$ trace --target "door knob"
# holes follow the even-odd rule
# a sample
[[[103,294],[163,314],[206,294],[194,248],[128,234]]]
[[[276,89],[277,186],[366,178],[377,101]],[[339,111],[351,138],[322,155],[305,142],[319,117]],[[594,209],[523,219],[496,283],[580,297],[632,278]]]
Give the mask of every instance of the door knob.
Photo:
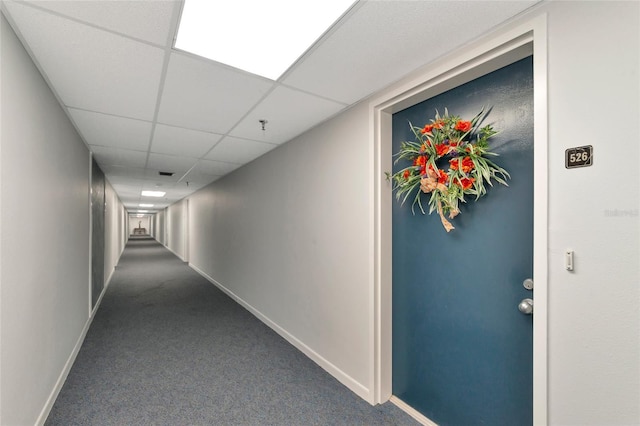
[[[531,315],[533,312],[533,300],[529,298],[525,298],[519,303],[518,308],[520,312],[526,315]]]

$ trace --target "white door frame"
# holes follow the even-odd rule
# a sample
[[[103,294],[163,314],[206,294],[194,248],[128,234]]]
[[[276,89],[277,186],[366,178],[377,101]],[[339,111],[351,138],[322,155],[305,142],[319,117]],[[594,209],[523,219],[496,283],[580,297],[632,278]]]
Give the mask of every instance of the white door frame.
[[[183,261],[189,263],[189,200],[187,197],[184,201],[183,212],[182,211],[183,219]]]
[[[382,403],[391,399],[392,355],[391,317],[392,261],[391,208],[393,200],[390,183],[385,178],[385,172],[392,170],[391,143],[391,122],[392,114],[533,54],[534,96],[534,288],[535,312],[533,323],[533,420],[535,425],[547,425],[547,333],[548,217],[547,64],[547,17],[543,14],[523,24],[508,25],[493,35],[466,47],[461,51],[444,58],[435,65],[418,72],[381,96],[371,100],[369,107],[370,118],[373,129],[374,147],[371,160],[373,177],[371,187],[375,207],[372,213],[372,272],[373,290],[370,301],[372,313],[371,332],[371,403]]]

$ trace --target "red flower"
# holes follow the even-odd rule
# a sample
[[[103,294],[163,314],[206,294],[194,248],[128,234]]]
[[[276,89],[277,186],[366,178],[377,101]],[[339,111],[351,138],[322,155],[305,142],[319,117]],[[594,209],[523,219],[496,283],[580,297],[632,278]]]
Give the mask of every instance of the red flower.
[[[438,173],[438,183],[442,184],[446,184],[448,180],[449,177],[447,173],[442,170],[439,170]]]
[[[444,121],[442,120],[437,120],[437,121],[433,123],[432,127],[436,129],[442,129],[444,126]]]
[[[464,173],[468,173],[475,168],[474,164],[471,158],[469,157],[464,157],[462,160],[462,172]],[[458,170],[459,162],[459,158],[455,158],[450,160],[450,168],[453,170]]]
[[[457,130],[463,132],[468,132],[470,129],[471,131],[471,122],[469,121],[458,121],[455,126],[455,130]]]
[[[427,160],[426,156],[418,156],[414,161],[413,165],[416,166],[423,166],[426,164]]]
[[[468,173],[472,171],[475,167],[475,166],[472,159],[469,157],[465,157],[462,162],[462,170],[464,173]]]
[[[409,170],[405,170],[403,174],[404,179],[407,180],[408,180],[409,176],[410,176],[410,172]]]
[[[458,179],[458,182],[455,182],[460,186],[461,186],[463,190],[467,190],[471,188],[472,187],[475,180],[474,178],[461,178],[463,179]]]
[[[444,156],[444,155],[448,154],[449,150],[449,146],[444,144],[438,144],[435,146],[438,157]]]
[[[431,133],[432,130],[434,126],[432,125],[425,125],[423,129],[421,131],[422,134]]]

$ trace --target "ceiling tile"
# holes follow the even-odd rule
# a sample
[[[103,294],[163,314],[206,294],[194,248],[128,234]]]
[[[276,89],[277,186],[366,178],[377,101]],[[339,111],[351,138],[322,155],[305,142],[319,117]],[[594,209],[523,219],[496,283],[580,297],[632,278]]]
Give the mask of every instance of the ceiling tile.
[[[246,164],[278,146],[273,144],[231,137],[225,137],[222,141],[215,146],[205,157],[205,159],[241,164]]]
[[[119,196],[138,197],[140,196],[141,186],[127,185],[125,184],[111,183],[114,188]]]
[[[391,84],[409,73],[481,35],[496,25],[533,5],[536,1],[364,1],[361,7],[294,67],[282,81],[285,84],[343,102],[353,103]],[[432,19],[434,15],[443,19]]]
[[[258,77],[217,64],[211,61],[180,53],[173,52],[171,56],[163,92],[158,118],[160,123],[224,134],[228,132],[255,104],[272,87],[274,83]]]
[[[533,5],[537,1],[361,1],[277,83],[185,52],[162,48],[171,41],[182,0],[2,1],[3,9],[45,77],[68,111],[74,123],[122,200],[137,207],[142,188],[167,190],[167,195],[161,199],[150,199],[154,204],[165,206],[249,162],[343,110],[346,106],[382,89],[413,71],[473,40],[514,15]],[[159,170],[175,172],[173,177],[158,176]],[[263,132],[258,121],[262,119],[269,120]],[[163,71],[167,72],[161,89],[160,84]]]
[[[149,197],[140,195],[138,199],[135,202],[132,207],[135,209],[139,208],[138,203],[154,203],[154,209],[160,209],[174,203],[174,202],[179,200],[181,198],[175,197],[171,197],[167,195],[164,197]]]
[[[147,152],[136,151],[89,145],[90,149],[93,153],[96,160],[101,166],[111,165],[129,167],[144,168],[147,160]]]
[[[140,202],[147,203],[153,203],[155,208],[160,208],[164,202],[167,205],[174,203],[184,197],[184,192],[186,191],[193,192],[184,182],[173,182],[165,183],[148,180],[143,184],[142,189],[143,190],[164,191],[165,195],[161,197],[156,197],[140,196]]]
[[[89,24],[104,28],[129,36],[164,46],[174,33],[171,23],[174,9],[180,7],[180,0],[108,1],[58,1],[48,0],[46,1],[33,1],[29,3],[85,22]]]
[[[197,189],[201,188],[215,181],[222,176],[209,175],[209,174],[202,173],[196,170],[193,170],[187,174],[183,180],[184,182],[189,184],[185,190],[189,189],[193,191]]]
[[[9,2],[6,6],[42,69],[65,105],[82,109],[147,120],[153,119],[154,115],[164,55],[164,50],[88,26],[17,3]]]
[[[197,160],[193,158],[187,157],[165,155],[163,154],[150,153],[147,166],[150,170],[169,172],[175,173],[174,177],[180,178],[185,173],[194,166]]]
[[[108,178],[110,182],[115,181],[117,182],[119,178],[122,181],[127,181],[144,180],[147,176],[147,170],[142,168],[127,167],[123,166],[107,165],[100,165],[100,167],[105,174]]]
[[[191,172],[184,178],[185,186],[180,187],[176,188],[172,191],[172,195],[178,197],[181,199],[195,191],[204,187],[216,180],[220,178],[219,176],[213,176],[203,175],[196,173]],[[186,184],[187,182],[188,186]]]
[[[161,182],[157,180],[153,179],[148,179],[143,182],[142,188],[145,190],[151,190],[168,191],[174,189],[178,183],[177,181],[169,182]]]
[[[343,109],[346,105],[327,100],[292,89],[280,86],[271,93],[246,117],[230,132],[231,136],[278,144],[286,142],[313,126],[323,121]],[[260,120],[267,119],[265,130],[262,130]]]
[[[227,162],[204,160],[199,160],[196,166],[193,170],[194,173],[198,173],[211,176],[222,176],[234,170],[239,167],[237,164],[227,163]]]
[[[105,147],[144,151],[148,149],[152,126],[150,122],[118,117],[110,115],[69,108],[69,112],[80,133],[88,144],[93,145],[100,145]]]
[[[175,201],[171,201],[163,199],[159,202],[154,200],[140,197],[136,199],[131,199],[128,203],[123,201],[125,205],[130,211],[134,212],[139,209],[144,210],[148,210],[150,214],[155,214],[159,211],[171,205]],[[149,202],[153,203],[155,207],[149,208],[138,207],[140,203],[149,203]]]
[[[114,188],[119,196],[121,191],[125,192],[130,195],[137,191],[138,195],[140,194],[140,190],[142,187],[142,181],[137,179],[124,178],[119,176],[107,175],[107,179]]]
[[[222,137],[222,135],[177,127],[158,124],[155,129],[152,145],[150,151],[156,153],[178,155],[188,157],[200,158],[212,148]]]

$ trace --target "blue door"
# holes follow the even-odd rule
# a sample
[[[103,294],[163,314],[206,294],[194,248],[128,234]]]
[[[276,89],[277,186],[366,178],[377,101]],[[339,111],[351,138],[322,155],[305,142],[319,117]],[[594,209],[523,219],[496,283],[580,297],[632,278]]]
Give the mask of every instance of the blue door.
[[[430,216],[412,213],[410,200],[403,205],[393,200],[393,359],[392,390],[394,395],[440,425],[526,425],[532,423],[532,317],[517,310],[520,301],[533,295],[521,284],[533,274],[533,60],[528,57],[393,115],[393,153],[398,152],[401,141],[415,140],[408,123],[418,126],[428,124],[437,109],[442,115],[446,107],[450,114],[469,120],[484,107],[493,107],[484,124],[491,123],[500,133],[490,139],[491,150],[499,154],[495,161],[512,175],[508,187],[497,184],[490,188],[487,195],[475,202],[473,197],[460,207],[461,212],[452,222],[456,228],[447,234],[435,212]],[[398,163],[393,172],[406,166]]]

